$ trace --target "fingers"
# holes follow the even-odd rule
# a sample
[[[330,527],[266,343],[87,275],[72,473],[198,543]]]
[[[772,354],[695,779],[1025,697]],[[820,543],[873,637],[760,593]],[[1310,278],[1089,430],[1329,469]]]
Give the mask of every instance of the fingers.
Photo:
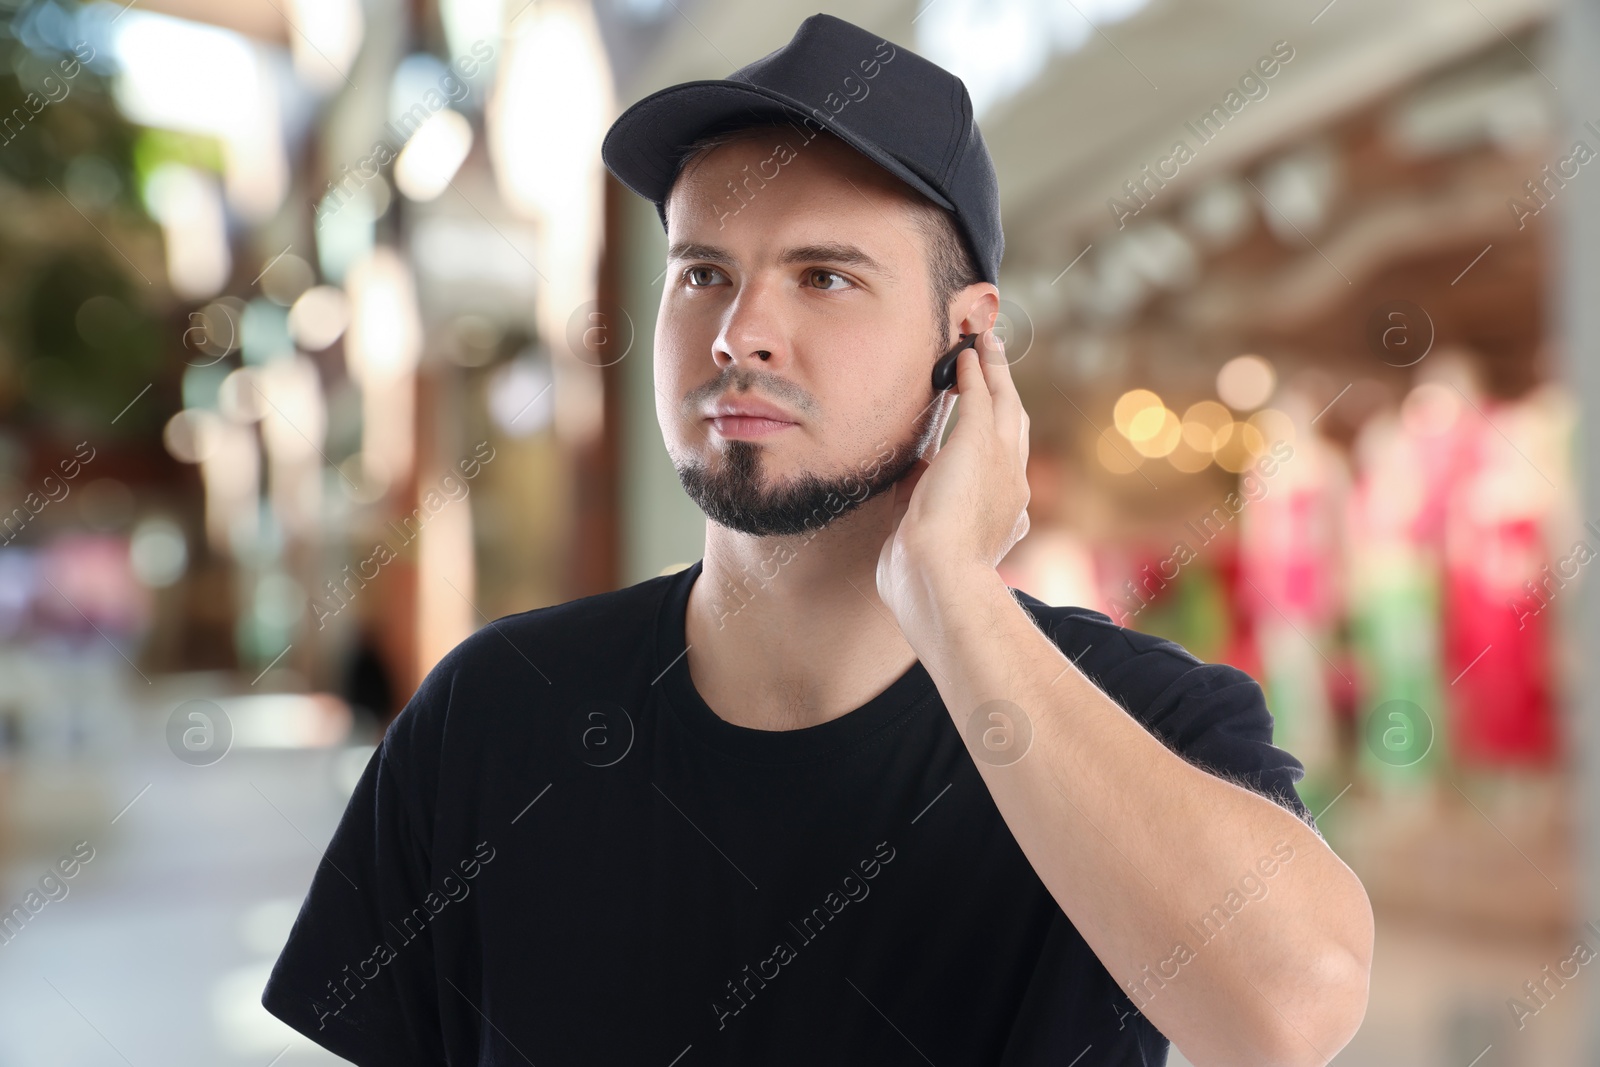
[[[983,422],[992,426],[999,411],[996,405],[1003,402],[1008,390],[1015,397],[1015,389],[1011,382],[1003,344],[990,327],[980,332],[973,348],[974,355],[969,359],[964,349],[959,357],[957,366],[960,394],[969,409],[980,407],[979,400],[986,401]],[[973,371],[981,381],[983,393],[978,393],[979,382],[962,383],[961,371],[963,363],[972,365]]]
[[[974,423],[984,436],[988,436],[1017,457],[1016,475],[1024,480],[1029,451],[1029,417],[1022,403],[1011,374],[1003,343],[991,327],[980,333],[974,354],[970,359],[964,349],[958,358],[957,373],[963,419]],[[975,377],[981,377],[984,388],[980,389]]]
[[[987,380],[987,372],[982,353],[982,334],[977,349],[962,349],[957,356],[956,369],[960,421],[969,421],[987,431],[993,424],[994,417],[992,392]]]
[[[980,335],[979,343],[985,380],[989,387],[991,423],[1006,439],[1015,440],[1025,465],[1027,455],[1028,417],[1014,383],[1004,345],[992,327]]]
[[[1004,384],[996,371],[1006,371],[1005,377],[1009,377],[1009,367],[1006,362],[1003,344],[991,326],[980,333],[976,347],[982,361],[986,383],[992,396],[998,397],[1003,394]]]
[[[1013,382],[1003,344],[991,328],[981,332],[971,354],[964,348],[957,355],[956,370],[959,419],[947,444],[962,448],[961,458],[975,464],[983,480],[981,486],[969,487],[986,500],[985,514],[994,518],[1016,516],[1008,527],[993,530],[992,523],[984,523],[985,530],[973,532],[982,541],[994,541],[977,550],[982,554],[1000,546],[999,560],[1027,532],[1030,522],[1026,509],[1030,494],[1026,476],[1029,419]],[[906,513],[901,507],[896,507],[896,522]]]
[[[1020,406],[1020,400],[1013,381],[1003,342],[992,327],[979,336],[979,346],[986,381],[992,397],[1000,404],[1010,401]]]

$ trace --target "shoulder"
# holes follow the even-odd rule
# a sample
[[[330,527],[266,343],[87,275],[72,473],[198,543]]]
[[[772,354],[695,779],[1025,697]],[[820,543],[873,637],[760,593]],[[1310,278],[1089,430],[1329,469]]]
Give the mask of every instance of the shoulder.
[[[1137,706],[1126,709],[1141,719],[1154,712],[1161,696],[1168,695],[1173,683],[1185,678],[1198,668],[1212,668],[1201,676],[1186,679],[1189,683],[1214,682],[1219,673],[1235,676],[1228,680],[1254,682],[1245,672],[1226,664],[1207,664],[1174,641],[1117,624],[1105,613],[1082,607],[1049,605],[1022,591],[1013,589],[1013,596],[1047,636],[1087,675],[1103,686],[1112,686],[1131,697]]]
[[[411,754],[437,754],[459,742],[480,741],[511,719],[528,720],[528,712],[560,702],[572,693],[590,694],[631,675],[630,662],[646,669],[653,658],[660,605],[674,575],[663,575],[619,589],[501,617],[486,624],[452,648],[429,671],[385,735],[383,746],[397,766],[413,762]]]
[[[1310,817],[1293,786],[1304,777],[1304,767],[1293,755],[1273,744],[1274,721],[1261,686],[1250,674],[1230,664],[1205,662],[1176,642],[1119,625],[1103,613],[1082,607],[1049,605],[1018,589],[1012,593],[1041,629],[1086,676],[1172,750],[1198,766],[1269,797],[1308,821]]]
[[[505,616],[487,623],[452,649],[434,668],[433,673],[458,674],[465,672],[520,667],[552,678],[569,667],[633,651],[643,652],[645,644],[654,640],[660,603],[674,575],[663,575],[622,588]]]

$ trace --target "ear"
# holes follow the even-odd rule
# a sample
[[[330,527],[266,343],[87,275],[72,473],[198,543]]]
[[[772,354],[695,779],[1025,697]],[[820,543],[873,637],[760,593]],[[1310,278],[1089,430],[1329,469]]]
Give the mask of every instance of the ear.
[[[998,289],[992,283],[980,282],[967,287],[954,297],[952,303],[952,314],[964,314],[956,324],[957,331],[962,334],[979,334],[994,325],[999,311]]]

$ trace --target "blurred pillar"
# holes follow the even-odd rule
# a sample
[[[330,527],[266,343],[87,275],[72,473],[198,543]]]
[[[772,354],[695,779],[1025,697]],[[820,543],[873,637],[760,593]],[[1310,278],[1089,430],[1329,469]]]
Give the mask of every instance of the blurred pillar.
[[[621,314],[620,271],[615,246],[621,195],[628,195],[606,176],[602,186],[602,237],[597,266],[596,297],[592,309],[567,326],[565,342],[574,356],[596,370],[601,394],[600,433],[574,447],[571,453],[574,513],[572,517],[563,599],[573,599],[615,589],[626,582],[620,581],[620,523],[618,469],[623,413],[619,384],[622,372],[612,354],[619,344],[638,344],[626,316]]]
[[[1600,291],[1600,175],[1587,174],[1567,185],[1557,206],[1566,216],[1558,231],[1558,334],[1561,338],[1565,376],[1576,392],[1579,408],[1575,464],[1579,474],[1579,512],[1585,521],[1600,518],[1600,435],[1591,429],[1600,423],[1600,302],[1594,298]],[[1580,677],[1573,680],[1573,777],[1576,783],[1579,887],[1575,887],[1577,922],[1600,920],[1600,672],[1593,652],[1600,649],[1600,593],[1592,579],[1577,586],[1576,641]],[[1600,150],[1600,76],[1600,5],[1591,0],[1562,0],[1553,29],[1561,60],[1558,80],[1565,135],[1557,140],[1565,155],[1576,140]],[[1575,1062],[1600,1063],[1600,983],[1590,981],[1582,986],[1591,1009],[1578,1015],[1587,1021],[1583,1044],[1589,1051]]]
[[[534,315],[538,335],[550,354],[555,399],[554,428],[571,490],[562,502],[572,516],[560,596],[565,600],[616,588],[615,428],[608,416],[617,409],[607,398],[607,370],[584,339],[611,332],[602,263],[606,211],[599,145],[614,110],[610,64],[588,0],[550,0],[535,6],[528,18],[512,17],[506,28],[506,47],[486,111],[489,156],[505,203],[514,213],[538,222],[541,283],[534,291]]]
[[[440,659],[487,621],[478,605],[472,512],[466,496],[456,497],[451,486],[464,487],[457,465],[460,457],[470,455],[463,413],[467,406],[460,375],[444,369],[432,369],[419,376],[419,393],[427,399],[418,412],[417,424],[418,436],[416,494],[418,513],[426,518],[416,542],[416,633],[417,669],[410,681],[417,686]]]

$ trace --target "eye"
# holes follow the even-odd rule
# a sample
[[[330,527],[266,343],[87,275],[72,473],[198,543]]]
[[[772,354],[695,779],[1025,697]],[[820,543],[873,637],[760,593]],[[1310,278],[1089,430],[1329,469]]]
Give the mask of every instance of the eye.
[[[706,287],[715,283],[715,278],[706,278],[702,280],[702,276],[707,274],[720,277],[722,273],[714,267],[704,266],[690,266],[683,271],[682,277],[689,282],[692,288]]]
[[[845,288],[852,284],[847,277],[837,272],[819,268],[807,271],[807,277],[812,287],[827,291],[831,291]],[[827,284],[828,278],[845,284],[838,285]]]

